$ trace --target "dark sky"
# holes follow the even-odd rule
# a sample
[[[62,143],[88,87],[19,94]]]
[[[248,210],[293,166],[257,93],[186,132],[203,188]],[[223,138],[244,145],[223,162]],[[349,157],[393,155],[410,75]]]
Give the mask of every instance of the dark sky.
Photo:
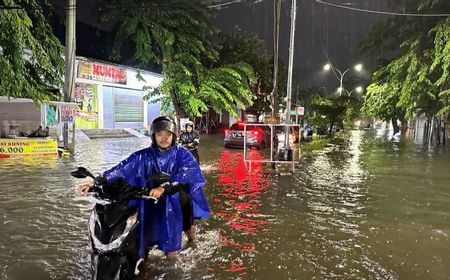
[[[326,52],[334,66],[342,70],[346,69],[358,63],[366,64],[366,79],[370,73],[369,61],[359,55],[358,44],[366,35],[375,22],[388,19],[386,16],[347,10],[320,4],[313,0],[297,0],[297,14],[295,40],[294,65],[294,87],[299,84],[300,88],[319,87],[338,87],[338,82],[331,74],[322,71],[323,65],[327,63]],[[216,0],[215,3],[231,3],[218,10],[215,25],[225,32],[233,31],[237,25],[241,30],[255,34],[266,42],[268,52],[272,55],[273,45],[273,0]],[[112,38],[107,32],[99,30],[95,25],[96,19],[91,8],[95,6],[95,1],[89,0],[77,0],[77,55],[105,59],[108,52],[112,45]],[[280,57],[287,67],[288,58],[291,0],[282,0],[282,5],[280,31]],[[386,10],[386,0],[353,0],[355,4],[348,3],[343,0],[326,0],[332,3],[346,3],[352,7],[376,10]],[[56,30],[58,37],[63,38],[65,33],[64,26],[60,25]],[[65,0],[60,0],[59,13],[62,13]],[[350,72],[346,78],[357,80],[362,76],[352,77]]]
[[[322,72],[323,65],[327,63],[326,51],[332,63],[342,71],[358,63],[366,64],[366,78],[369,74],[369,60],[359,55],[358,44],[366,35],[374,23],[387,19],[387,16],[341,9],[317,3],[313,0],[297,0],[297,7],[294,61],[294,84],[299,84],[301,88],[320,87],[328,85],[338,86],[338,82],[331,74]],[[259,2],[251,1],[245,1],[227,6],[220,11],[216,19],[217,24],[223,31],[232,31],[236,25],[243,30],[257,34],[266,42],[267,48],[271,53],[273,49],[273,0],[263,0]],[[282,6],[280,32],[280,57],[287,65],[288,59],[291,0],[282,0]],[[356,5],[349,6],[366,9],[377,10],[386,10],[385,0],[355,0]],[[342,1],[329,1],[333,3],[345,3]],[[347,77],[357,79],[360,77],[353,77]]]

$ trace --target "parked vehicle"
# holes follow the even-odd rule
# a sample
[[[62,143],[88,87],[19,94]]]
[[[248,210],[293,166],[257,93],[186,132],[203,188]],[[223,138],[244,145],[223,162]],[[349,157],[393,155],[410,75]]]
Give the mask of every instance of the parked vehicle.
[[[236,147],[240,148],[244,147],[244,138],[246,138],[246,146],[250,148],[255,148],[259,149],[269,147],[271,143],[275,149],[278,145],[278,140],[274,131],[272,140],[271,137],[271,131],[269,126],[259,123],[248,123],[246,126],[246,137],[244,137],[244,122],[240,121],[240,122],[233,123],[229,129],[225,130],[224,143],[225,148]]]
[[[144,188],[137,187],[129,185],[125,180],[119,180],[112,184],[103,183],[98,177],[94,177],[91,172],[80,166],[79,168],[70,174],[77,178],[83,178],[90,177],[95,180],[95,185],[91,190],[96,203],[90,215],[88,223],[88,231],[91,250],[91,261],[92,279],[100,280],[103,279],[134,279],[139,272],[143,259],[138,259],[139,243],[139,215],[138,206],[129,206],[129,201],[135,199],[154,199],[157,204],[157,199],[147,196],[148,190]],[[159,173],[148,180],[154,180],[159,184],[169,181],[169,174],[163,173]]]
[[[312,140],[313,132],[314,132],[312,127],[308,124],[303,128],[303,131],[302,140],[308,142]]]

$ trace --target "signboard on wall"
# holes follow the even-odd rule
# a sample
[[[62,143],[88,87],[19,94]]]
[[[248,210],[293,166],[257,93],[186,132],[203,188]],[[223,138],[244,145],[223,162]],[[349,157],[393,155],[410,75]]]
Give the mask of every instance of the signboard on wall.
[[[61,117],[61,122],[64,123],[73,123],[74,121],[74,110],[72,107],[66,106],[62,106],[60,107]]]
[[[79,61],[78,68],[77,77],[80,78],[111,83],[120,84],[127,84],[127,73],[126,69],[114,66],[97,63],[85,61]]]
[[[98,90],[96,85],[77,83],[75,87],[75,101],[80,109],[75,113],[76,118],[75,121],[77,127],[82,128],[98,128]]]
[[[29,139],[0,139],[0,158],[12,158],[33,157],[54,156],[58,156],[57,145],[57,140],[55,139],[39,138],[33,139],[27,138]]]

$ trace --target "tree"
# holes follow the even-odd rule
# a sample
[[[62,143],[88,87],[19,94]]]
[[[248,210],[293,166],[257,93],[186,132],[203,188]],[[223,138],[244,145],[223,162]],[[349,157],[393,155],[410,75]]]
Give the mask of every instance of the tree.
[[[245,33],[239,30],[235,30],[234,32],[226,34],[220,34],[220,43],[221,47],[219,53],[219,59],[218,63],[224,65],[243,62],[251,66],[254,72],[255,78],[254,82],[249,85],[252,93],[253,105],[248,107],[246,111],[254,115],[258,119],[260,115],[271,110],[270,95],[272,90],[273,60],[267,53],[264,42],[255,35]],[[281,69],[278,73],[278,92],[285,92],[286,84],[286,69],[281,65]],[[279,104],[282,100],[282,95],[279,93]]]
[[[0,94],[8,97],[19,98],[30,98],[37,102],[43,100],[58,99],[60,96],[55,96],[48,90],[51,88],[60,88],[63,82],[64,68],[64,62],[62,57],[63,49],[59,41],[52,33],[52,29],[47,21],[46,16],[49,12],[49,2],[45,0],[36,0],[22,1],[6,0],[0,9]]]
[[[244,63],[237,63],[212,67],[218,58],[217,46],[213,44],[212,38],[216,32],[210,23],[212,11],[200,0],[184,1],[142,0],[114,1],[108,2],[110,9],[106,19],[114,16],[118,24],[115,39],[113,58],[118,60],[130,50],[136,63],[143,66],[155,63],[161,66],[164,77],[162,85],[155,89],[150,89],[147,97],[154,101],[160,100],[165,108],[172,102],[178,117],[198,116],[210,107],[219,112],[226,108],[232,115],[237,115],[237,108],[245,108],[245,104],[251,104],[251,95],[248,81],[254,80],[252,68]],[[118,15],[117,9],[124,6]]]
[[[391,84],[384,83],[380,85],[373,83],[368,86],[364,105],[362,110],[366,115],[371,116],[375,116],[380,119],[385,121],[392,122],[394,130],[394,134],[398,132],[399,130],[397,123],[397,119],[404,121],[405,117],[405,109],[398,105],[400,96],[398,86],[393,88]]]
[[[336,124],[342,124],[344,120],[346,113],[350,108],[349,103],[351,98],[345,95],[334,97],[335,96],[326,97],[322,97],[318,94],[314,94],[309,101],[310,106],[309,111],[309,122],[320,129],[327,127],[330,137]]]
[[[450,93],[449,71],[450,67],[450,17],[395,17],[373,30],[365,41],[362,48],[366,52],[371,54],[379,63],[368,88],[363,110],[367,115],[385,120],[391,120],[397,133],[396,120],[398,119],[405,123],[407,118],[417,112],[424,113],[428,116],[442,115],[450,111],[450,107],[448,101]],[[449,10],[450,4],[444,0],[421,0],[416,9],[419,13],[437,13]],[[394,6],[400,3],[394,2]]]

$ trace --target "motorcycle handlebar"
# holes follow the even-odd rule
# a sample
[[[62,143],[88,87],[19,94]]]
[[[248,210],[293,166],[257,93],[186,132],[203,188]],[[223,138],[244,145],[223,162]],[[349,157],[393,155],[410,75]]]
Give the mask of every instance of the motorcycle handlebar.
[[[83,167],[79,167],[76,171],[71,172],[71,175],[78,178],[92,177],[94,179],[94,183],[93,187],[88,190],[88,192],[96,194],[97,198],[103,199],[105,195],[105,189],[102,187],[108,183],[104,177],[100,175],[101,176],[94,177],[87,169]],[[154,200],[154,204],[158,203],[158,198],[153,197],[148,195],[148,190],[144,188],[132,187],[129,192],[123,193],[119,199],[135,199]],[[170,180],[170,175],[166,173],[160,172],[162,173],[155,174],[150,178],[146,181],[154,180],[158,184],[166,182]],[[106,200],[110,200],[107,197]]]
[[[147,200],[154,200],[154,204],[157,204],[158,202],[158,198],[157,198],[150,196],[142,195],[141,198]]]

